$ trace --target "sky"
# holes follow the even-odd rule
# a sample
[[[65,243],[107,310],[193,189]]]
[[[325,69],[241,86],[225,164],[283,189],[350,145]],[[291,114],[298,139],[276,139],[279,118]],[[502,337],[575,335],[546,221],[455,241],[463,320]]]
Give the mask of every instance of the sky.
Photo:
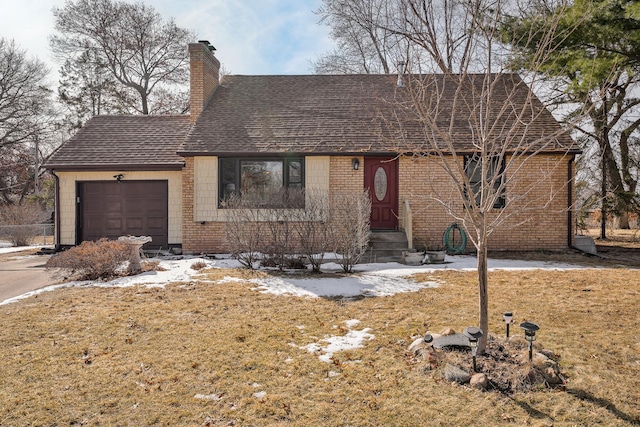
[[[277,74],[309,74],[313,72],[311,62],[332,48],[328,27],[318,23],[319,17],[312,12],[320,8],[321,0],[144,0],[146,4],[153,6],[165,19],[174,18],[178,26],[195,31],[198,40],[207,40],[217,49],[216,54],[228,74],[270,75]],[[53,32],[53,7],[63,7],[66,0],[0,0],[0,37],[14,41],[32,57],[36,57],[47,64],[55,74],[59,66],[49,52],[48,39]]]

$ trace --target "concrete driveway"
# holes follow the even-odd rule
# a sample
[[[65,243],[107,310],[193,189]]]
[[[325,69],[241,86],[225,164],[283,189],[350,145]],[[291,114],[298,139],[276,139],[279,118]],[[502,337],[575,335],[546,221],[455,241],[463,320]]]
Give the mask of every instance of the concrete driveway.
[[[46,255],[33,255],[37,250],[31,250],[0,255],[0,302],[55,283],[56,281],[49,272],[45,271],[45,264],[50,257]]]

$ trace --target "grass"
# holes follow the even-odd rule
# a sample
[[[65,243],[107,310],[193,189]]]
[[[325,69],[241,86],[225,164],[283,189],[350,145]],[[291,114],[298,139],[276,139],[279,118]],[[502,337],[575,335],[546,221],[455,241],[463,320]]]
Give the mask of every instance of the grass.
[[[560,354],[563,372],[568,376],[567,391],[540,391],[507,395],[473,390],[441,381],[405,353],[414,336],[451,327],[459,331],[477,323],[476,274],[451,271],[416,276],[416,280],[438,280],[442,286],[394,296],[347,301],[276,296],[257,293],[248,282],[213,283],[228,275],[246,279],[266,273],[240,270],[215,270],[207,272],[207,281],[173,284],[163,288],[69,288],[0,307],[0,359],[0,425],[132,425],[209,426],[326,425],[335,426],[490,425],[577,426],[590,425],[624,426],[640,424],[640,337],[638,271],[621,267],[574,271],[490,272],[491,333],[503,334],[502,311],[513,310],[518,323],[528,319],[541,324],[538,343]],[[355,329],[370,328],[375,338],[358,349],[336,353],[331,364],[320,361],[317,355],[300,348],[328,336],[345,335],[349,318],[362,321]]]

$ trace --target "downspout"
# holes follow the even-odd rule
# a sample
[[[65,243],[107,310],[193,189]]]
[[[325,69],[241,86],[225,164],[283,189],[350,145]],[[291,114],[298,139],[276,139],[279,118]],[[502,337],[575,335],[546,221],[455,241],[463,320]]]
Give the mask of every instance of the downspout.
[[[573,243],[573,179],[574,181],[573,172],[573,163],[575,159],[575,154],[568,160],[568,194],[567,207],[568,205],[567,214],[567,248],[574,248]]]
[[[55,186],[54,197],[54,209],[55,245],[55,252],[59,251],[61,246],[60,243],[60,213],[59,209],[60,201],[59,178],[56,174],[55,170],[51,170],[54,177]]]

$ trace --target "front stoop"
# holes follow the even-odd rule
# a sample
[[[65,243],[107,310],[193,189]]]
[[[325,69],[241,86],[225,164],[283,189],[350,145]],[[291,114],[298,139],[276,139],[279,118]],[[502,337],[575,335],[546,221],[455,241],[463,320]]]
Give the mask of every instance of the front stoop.
[[[402,252],[408,250],[408,243],[406,235],[403,231],[371,231],[369,243],[369,249],[361,261],[370,263],[381,262],[403,262]]]

